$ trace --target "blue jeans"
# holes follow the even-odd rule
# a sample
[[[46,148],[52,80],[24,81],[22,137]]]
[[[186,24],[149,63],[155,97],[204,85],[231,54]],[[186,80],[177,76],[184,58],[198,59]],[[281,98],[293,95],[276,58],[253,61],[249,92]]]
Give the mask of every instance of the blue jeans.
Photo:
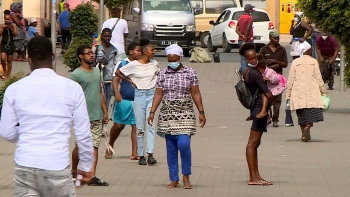
[[[247,65],[247,63],[244,57],[245,56],[241,56],[240,63],[241,65],[239,71],[241,73],[246,69]],[[241,40],[238,41],[239,45],[239,47],[240,49],[243,43],[243,41]],[[254,43],[253,40],[252,43]]]
[[[313,32],[311,36],[312,46],[312,57],[316,59],[317,59],[316,46],[316,38],[321,34],[318,32]]]
[[[147,122],[152,105],[154,95],[155,91],[155,88],[154,88],[147,90],[143,90],[135,89],[134,106],[134,113],[136,121],[137,134],[138,156],[144,156],[144,139],[145,131],[146,129],[147,145],[147,153],[153,153],[154,147],[155,132],[154,125],[150,126]],[[145,126],[146,124],[146,128],[145,130]]]
[[[109,108],[110,101],[112,96],[113,96],[112,83],[108,82],[109,83],[105,83],[104,86],[104,97],[107,108]]]
[[[167,158],[168,167],[169,171],[170,181],[179,181],[179,177],[178,175],[179,171],[178,162],[178,151],[180,151],[181,160],[182,174],[185,175],[191,175],[191,153],[190,144],[191,136],[185,135],[166,135],[165,138],[166,140]]]

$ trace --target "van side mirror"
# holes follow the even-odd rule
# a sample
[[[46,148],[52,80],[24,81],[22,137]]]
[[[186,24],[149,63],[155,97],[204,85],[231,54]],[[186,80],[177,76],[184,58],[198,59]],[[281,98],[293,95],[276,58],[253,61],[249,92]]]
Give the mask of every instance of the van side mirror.
[[[199,8],[195,8],[194,11],[194,15],[196,15],[203,14],[203,9]]]
[[[209,21],[210,26],[211,25],[215,25],[215,23],[212,19],[211,21]]]
[[[133,8],[133,12],[136,14],[140,13],[140,8]]]

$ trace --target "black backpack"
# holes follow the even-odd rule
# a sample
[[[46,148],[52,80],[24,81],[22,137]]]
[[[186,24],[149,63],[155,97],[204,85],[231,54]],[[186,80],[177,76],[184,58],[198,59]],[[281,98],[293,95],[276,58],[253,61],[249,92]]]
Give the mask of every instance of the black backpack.
[[[250,73],[251,68],[247,68],[246,71],[245,69],[242,76],[238,76],[240,77],[240,81],[237,83],[235,87],[238,98],[241,103],[244,107],[248,109],[253,109],[255,106],[255,102],[257,97],[258,91],[258,87],[255,94],[253,95],[247,86],[244,79],[245,77],[247,80],[247,75],[249,71]]]

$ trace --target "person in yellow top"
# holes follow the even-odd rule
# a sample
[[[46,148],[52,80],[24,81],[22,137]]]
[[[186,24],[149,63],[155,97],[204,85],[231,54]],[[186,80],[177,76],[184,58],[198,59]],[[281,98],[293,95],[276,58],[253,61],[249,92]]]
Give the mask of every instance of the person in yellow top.
[[[65,0],[61,0],[59,5],[59,9],[60,13],[64,11],[64,6]]]

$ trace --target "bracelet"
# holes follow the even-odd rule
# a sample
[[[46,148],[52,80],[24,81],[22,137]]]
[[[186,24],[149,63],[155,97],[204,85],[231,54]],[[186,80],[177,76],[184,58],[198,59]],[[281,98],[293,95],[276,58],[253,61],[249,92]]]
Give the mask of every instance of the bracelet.
[[[150,112],[150,114],[155,114],[155,112]]]
[[[199,114],[205,114],[204,111],[199,111]]]

